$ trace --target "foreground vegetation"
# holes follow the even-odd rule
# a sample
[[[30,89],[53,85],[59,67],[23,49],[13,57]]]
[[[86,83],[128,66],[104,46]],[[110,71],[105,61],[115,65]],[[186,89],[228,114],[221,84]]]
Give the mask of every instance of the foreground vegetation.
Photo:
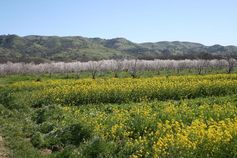
[[[174,76],[152,77],[135,79],[129,78],[125,78],[115,79],[111,78],[91,79],[63,79],[41,78],[40,80],[30,76],[10,77],[0,78],[0,131],[5,137],[9,147],[12,149],[12,157],[22,158],[27,157],[37,158],[44,157],[237,157],[237,151],[237,74],[220,74],[218,75],[196,75]]]

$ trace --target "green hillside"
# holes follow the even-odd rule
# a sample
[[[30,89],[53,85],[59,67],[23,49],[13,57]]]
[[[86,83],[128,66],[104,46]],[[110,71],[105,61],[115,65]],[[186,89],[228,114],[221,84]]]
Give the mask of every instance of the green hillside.
[[[5,62],[9,61],[18,62],[44,62],[52,60],[57,61],[73,61],[78,60],[82,61],[106,59],[126,58],[151,59],[157,58],[164,59],[180,59],[215,58],[222,58],[228,55],[228,56],[237,57],[237,46],[220,46],[222,45],[205,46],[199,43],[183,42],[176,41],[172,42],[166,42],[166,41],[154,43],[134,43],[126,39],[122,38],[107,39],[95,38],[88,38],[77,36],[70,37],[46,36],[33,36],[35,35],[21,37],[16,35],[0,35],[0,62]]]

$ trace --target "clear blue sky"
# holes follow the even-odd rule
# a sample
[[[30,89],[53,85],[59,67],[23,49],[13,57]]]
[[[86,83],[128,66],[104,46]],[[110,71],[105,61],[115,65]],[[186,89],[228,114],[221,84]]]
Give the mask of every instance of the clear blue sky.
[[[96,37],[107,38],[124,37],[134,42],[159,41],[188,41],[199,42],[208,45],[216,44],[229,45],[237,45],[237,0],[0,0],[0,34],[17,34],[22,36],[29,35],[44,35],[73,36],[78,35],[88,37]]]

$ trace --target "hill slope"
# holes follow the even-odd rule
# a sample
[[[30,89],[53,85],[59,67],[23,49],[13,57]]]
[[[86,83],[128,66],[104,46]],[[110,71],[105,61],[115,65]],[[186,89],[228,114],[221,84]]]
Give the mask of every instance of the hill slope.
[[[134,43],[126,39],[122,38],[107,39],[95,38],[88,38],[77,36],[60,37],[56,36],[33,36],[35,35],[21,37],[16,35],[0,35],[0,62],[4,62],[8,61],[19,62],[23,61],[28,62],[34,61],[35,62],[43,62],[51,60],[60,61],[69,61],[78,60],[82,61],[95,60],[117,58],[128,58],[151,59],[157,58],[166,59],[182,59],[187,58],[191,59],[202,58],[219,58],[228,55],[237,56],[237,46],[220,46],[222,45],[205,46],[199,43],[183,42],[176,41],[172,42],[166,42],[166,41],[154,43]]]

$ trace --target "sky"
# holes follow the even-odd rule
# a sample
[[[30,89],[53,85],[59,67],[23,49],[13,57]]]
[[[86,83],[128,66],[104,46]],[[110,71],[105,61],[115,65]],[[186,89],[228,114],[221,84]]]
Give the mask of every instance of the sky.
[[[123,37],[136,43],[147,42],[170,41],[188,41],[202,43],[206,45],[212,45],[216,44],[227,45],[237,45],[237,0],[0,0],[0,34],[16,34],[21,36],[32,35],[47,35],[70,36],[98,37],[107,39],[119,37]]]

